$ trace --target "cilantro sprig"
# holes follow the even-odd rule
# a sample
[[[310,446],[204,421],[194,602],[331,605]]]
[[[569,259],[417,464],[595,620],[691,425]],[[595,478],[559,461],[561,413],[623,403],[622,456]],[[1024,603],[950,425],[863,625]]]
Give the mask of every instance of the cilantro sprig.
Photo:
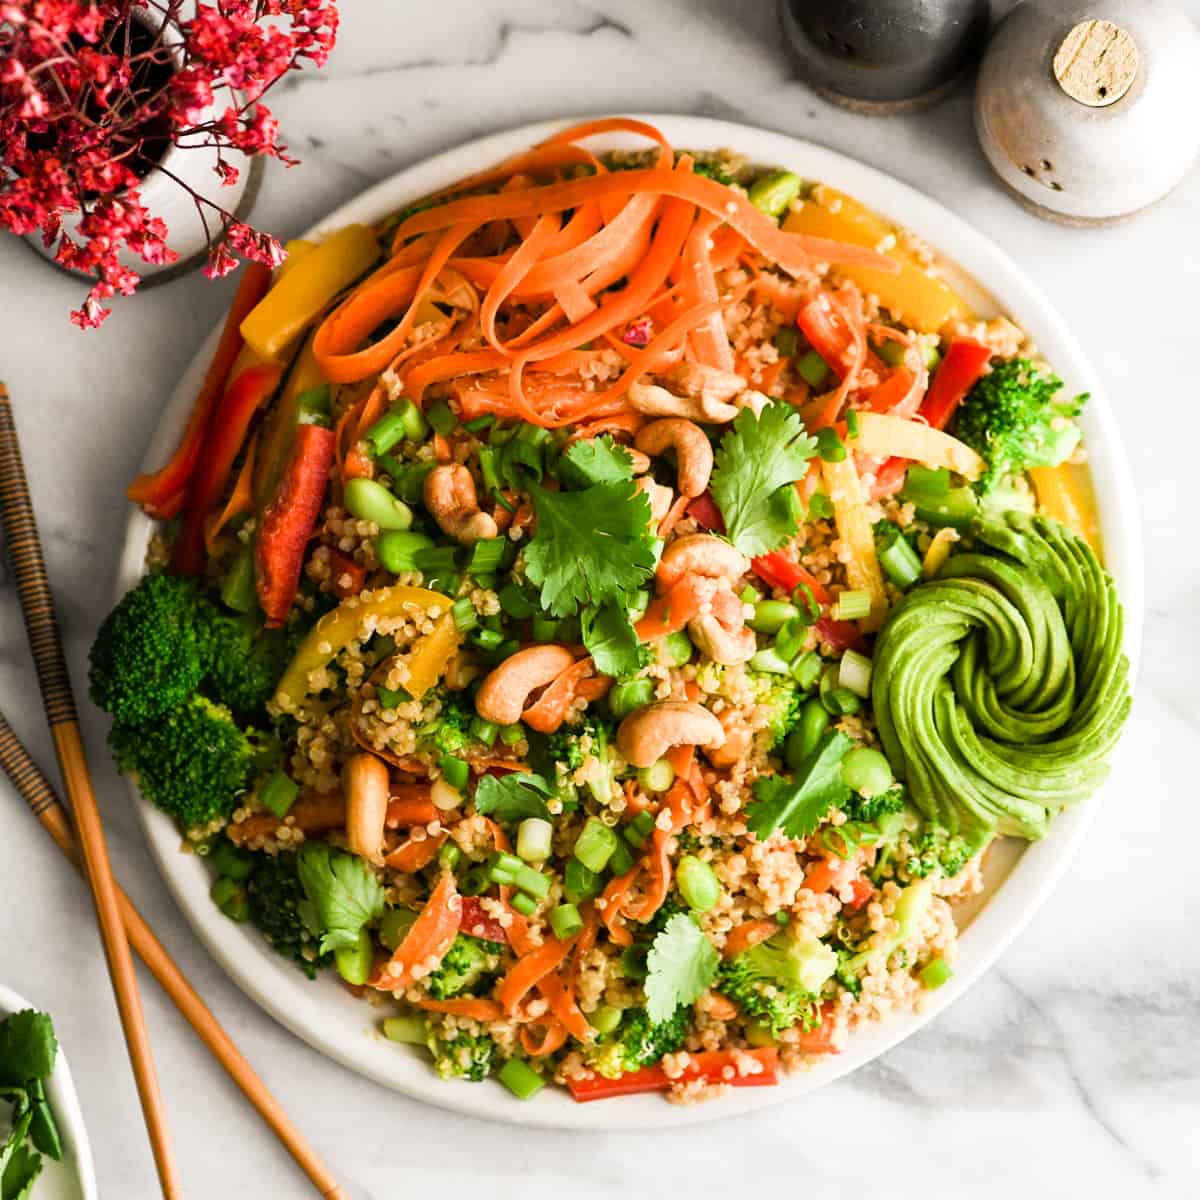
[[[528,818],[549,819],[549,814],[545,797],[553,794],[553,790],[542,776],[529,773],[513,773],[502,776],[484,775],[480,777],[474,796],[475,809],[479,814],[492,816],[502,824],[515,823]]]
[[[842,778],[841,762],[854,742],[847,734],[835,730],[827,732],[790,780],[787,776],[764,776],[753,781],[754,800],[747,808],[747,826],[757,837],[762,838],[781,828],[789,838],[809,837],[832,808],[842,806],[849,800],[850,790]]]
[[[581,622],[583,642],[599,673],[617,678],[635,674],[649,661],[650,651],[639,640],[626,608],[621,605],[593,606],[583,610]]]
[[[385,901],[384,889],[363,859],[336,851],[325,843],[311,842],[301,847],[297,866],[300,881],[308,898],[315,907],[322,931],[320,949],[321,953],[355,946],[361,931],[368,922],[382,914]]]
[[[647,976],[645,982],[646,1012],[652,1022],[667,1021],[680,1005],[690,1005],[709,987],[716,977],[719,964],[719,954],[693,917],[685,913],[675,913],[654,939],[647,956]]]
[[[741,411],[718,448],[710,489],[724,519],[727,533],[737,549],[752,557],[777,549],[795,535],[804,512],[793,484],[807,474],[808,462],[817,451],[817,440],[807,435],[801,417],[791,405],[774,401],[756,415],[750,408]]]
[[[0,1099],[6,1100],[12,1108],[9,1133],[0,1145],[0,1199],[5,1200],[26,1200],[42,1168],[42,1154],[57,1160],[62,1157],[62,1142],[45,1094],[44,1083],[53,1072],[58,1046],[50,1016],[34,1010],[24,1010],[10,1015],[0,1022]]]

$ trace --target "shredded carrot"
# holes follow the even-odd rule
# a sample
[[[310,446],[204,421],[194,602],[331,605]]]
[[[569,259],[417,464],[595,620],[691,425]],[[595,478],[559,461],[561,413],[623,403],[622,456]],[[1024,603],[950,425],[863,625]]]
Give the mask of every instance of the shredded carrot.
[[[686,825],[691,811],[692,792],[687,782],[680,777],[672,786],[666,802],[671,818],[670,827],[665,829],[656,822],[649,851],[642,863],[645,876],[642,899],[635,905],[624,909],[624,915],[639,922],[649,921],[662,905],[668,894],[673,876],[669,850],[671,837]],[[694,751],[694,747],[686,747],[690,751]]]
[[[573,988],[568,988],[560,974],[552,971],[543,977],[537,985],[538,990],[549,1006],[550,1010],[570,1035],[581,1041],[588,1041],[591,1036],[591,1027],[577,1004],[573,995]]]
[[[234,488],[221,512],[205,521],[204,539],[206,549],[210,557],[214,554],[217,539],[225,527],[237,517],[254,511],[253,489],[252,485],[257,437],[257,432],[248,443],[243,463],[236,480]]]
[[[558,968],[574,946],[576,939],[561,940],[551,936],[540,945],[522,956],[500,981],[495,990],[495,996],[508,1016],[514,1015],[521,1001],[544,977]]]
[[[680,494],[675,500],[659,525],[657,534],[660,539],[666,539],[671,531],[686,512],[688,506],[693,498]]]
[[[462,903],[456,888],[453,874],[448,871],[443,873],[421,912],[388,962],[379,967],[368,982],[368,986],[381,990],[396,992],[413,983],[413,970],[418,966],[435,966],[446,954],[458,933]]]
[[[419,841],[411,839],[403,843],[385,857],[384,861],[386,866],[395,871],[406,874],[413,874],[427,866],[434,860],[447,835],[443,833],[436,836],[427,836]]]
[[[622,910],[624,898],[640,871],[640,866],[636,865],[623,875],[614,877],[605,888],[603,895],[602,920],[608,932],[610,941],[617,945],[628,946],[633,942],[632,934],[625,926]]]
[[[555,1052],[565,1044],[568,1035],[565,1026],[555,1018],[541,1025],[543,1032],[540,1041],[534,1033],[531,1026],[527,1025],[521,1027],[519,1035],[522,1047],[528,1056],[535,1058],[545,1056]]]
[[[425,825],[437,819],[440,815],[431,798],[431,788],[429,784],[410,784],[394,787],[390,795],[386,813],[386,827],[391,828],[398,828],[402,826]]]
[[[563,724],[582,683],[596,671],[592,657],[588,656],[578,660],[558,675],[542,692],[536,702],[524,710],[520,719],[536,731],[547,734],[552,733]]]
[[[320,834],[343,828],[346,820],[345,801],[340,795],[302,795],[292,806],[288,814],[288,825],[306,834]],[[226,836],[236,844],[242,845],[273,836],[285,824],[282,819],[269,812],[259,812],[240,822],[231,822],[226,828]]]
[[[734,928],[727,936],[723,951],[725,959],[732,959],[780,931],[780,926],[773,920],[750,920],[742,923]]]
[[[414,1007],[423,1010],[463,1017],[481,1022],[491,1022],[503,1019],[504,1013],[500,1006],[493,1000],[469,996],[461,996],[440,1000],[425,996],[409,1001]]]

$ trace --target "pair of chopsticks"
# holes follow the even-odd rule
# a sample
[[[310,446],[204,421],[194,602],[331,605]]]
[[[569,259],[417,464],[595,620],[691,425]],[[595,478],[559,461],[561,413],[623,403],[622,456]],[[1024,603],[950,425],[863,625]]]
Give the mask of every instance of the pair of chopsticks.
[[[86,759],[7,389],[0,383],[0,509],[47,718],[74,819],[74,827],[52,789],[0,712],[0,764],[54,841],[87,880],[92,892],[108,967],[162,1192],[170,1200],[181,1195],[130,950],[131,944],[179,1010],[323,1196],[333,1200],[344,1200],[344,1192],[240,1052],[114,879]]]

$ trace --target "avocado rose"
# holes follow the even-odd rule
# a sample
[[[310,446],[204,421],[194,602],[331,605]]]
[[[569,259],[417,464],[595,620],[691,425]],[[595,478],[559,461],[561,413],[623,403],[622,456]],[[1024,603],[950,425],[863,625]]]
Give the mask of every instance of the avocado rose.
[[[894,768],[924,815],[952,831],[989,831],[1035,839],[1043,836],[1055,814],[1092,793],[1107,773],[1106,761],[1131,707],[1127,660],[1122,653],[1123,613],[1112,582],[1087,544],[1052,519],[1012,513],[979,522],[973,529],[974,549],[950,557],[934,580],[914,588],[892,612],[877,641],[872,699],[881,741]]]

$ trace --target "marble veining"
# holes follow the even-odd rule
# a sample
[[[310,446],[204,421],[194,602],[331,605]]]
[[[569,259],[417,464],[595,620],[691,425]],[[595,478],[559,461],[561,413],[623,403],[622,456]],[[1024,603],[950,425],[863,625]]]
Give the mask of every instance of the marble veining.
[[[623,1195],[839,1194],[851,1189],[885,1197],[1179,1197],[1200,1195],[1200,950],[1191,845],[1200,713],[1200,541],[1179,505],[1196,474],[1195,296],[1200,292],[1200,173],[1134,223],[1099,233],[1044,225],[1014,205],[993,181],[973,139],[967,90],[926,114],[874,120],[834,109],[792,78],[768,0],[444,0],[434,7],[346,0],[341,43],[326,71],[292,76],[274,100],[302,167],[269,170],[253,219],[290,236],[369,184],[431,153],[492,130],[553,115],[653,110],[701,113],[779,129],[850,152],[933,194],[1017,255],[1062,311],[1107,383],[1140,489],[1147,554],[1147,627],[1136,706],[1105,803],[1053,899],[965,1000],[880,1060],[814,1096],[727,1124],[659,1134],[530,1134],[422,1107],[361,1080],[306,1048],[243,997],[195,940],[164,890],[104,749],[104,723],[81,703],[116,869],[126,887],[233,1036],[359,1200],[422,1195],[587,1198]],[[173,381],[226,304],[232,289],[191,275],[122,303],[104,331],[83,336],[66,322],[82,290],[11,239],[0,239],[0,372],[11,389],[75,680],[82,682],[89,638],[108,606],[125,508],[122,495]],[[2,784],[0,979],[53,1010],[73,1065],[105,1197],[150,1200],[155,1181],[85,892]],[[146,976],[143,995],[184,1179],[192,1196],[308,1196],[305,1182]],[[0,563],[0,705],[43,766],[53,764],[10,573]]]

